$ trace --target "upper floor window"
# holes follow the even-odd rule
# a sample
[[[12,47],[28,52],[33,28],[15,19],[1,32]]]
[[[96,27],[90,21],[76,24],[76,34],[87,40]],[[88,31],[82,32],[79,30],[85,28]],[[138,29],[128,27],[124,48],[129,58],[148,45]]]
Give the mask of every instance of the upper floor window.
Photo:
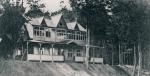
[[[51,35],[50,31],[46,31],[46,37],[51,37]]]
[[[81,31],[76,31],[71,30],[67,31],[67,39],[80,40],[86,40],[86,33]]]
[[[33,32],[34,36],[44,36],[44,28],[42,27],[35,27],[33,28],[34,34]]]
[[[57,36],[64,36],[66,32],[66,30],[62,29],[58,29],[57,32]]]

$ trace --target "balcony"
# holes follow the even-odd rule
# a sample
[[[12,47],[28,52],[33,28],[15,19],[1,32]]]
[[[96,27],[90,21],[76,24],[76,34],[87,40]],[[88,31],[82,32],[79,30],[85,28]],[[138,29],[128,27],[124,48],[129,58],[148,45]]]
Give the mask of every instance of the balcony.
[[[34,28],[33,33],[34,31],[33,36],[33,40],[41,41],[50,42],[59,42],[67,40],[78,42],[83,44],[84,43],[86,42],[86,33],[81,31],[76,31],[72,30],[62,29],[54,28],[56,29],[52,28],[41,27],[39,28],[40,27],[36,28],[38,27]]]

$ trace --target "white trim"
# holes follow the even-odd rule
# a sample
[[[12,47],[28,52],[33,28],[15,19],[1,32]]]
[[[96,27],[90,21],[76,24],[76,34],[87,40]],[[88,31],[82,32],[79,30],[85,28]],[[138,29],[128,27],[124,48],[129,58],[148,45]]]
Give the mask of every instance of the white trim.
[[[28,54],[28,60],[31,61],[40,61],[40,55],[30,54]],[[44,61],[52,61],[52,56],[48,55],[41,55],[41,60]],[[64,61],[64,57],[62,56],[53,56],[53,61],[61,61],[59,62]]]

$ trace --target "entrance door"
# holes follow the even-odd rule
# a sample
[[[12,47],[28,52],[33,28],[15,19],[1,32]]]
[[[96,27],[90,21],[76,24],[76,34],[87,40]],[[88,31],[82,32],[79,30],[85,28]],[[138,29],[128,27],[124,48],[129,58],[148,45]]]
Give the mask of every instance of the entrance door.
[[[65,58],[66,58],[66,61],[74,61],[75,54],[75,50],[71,49],[69,49],[67,53],[65,54],[67,54]]]

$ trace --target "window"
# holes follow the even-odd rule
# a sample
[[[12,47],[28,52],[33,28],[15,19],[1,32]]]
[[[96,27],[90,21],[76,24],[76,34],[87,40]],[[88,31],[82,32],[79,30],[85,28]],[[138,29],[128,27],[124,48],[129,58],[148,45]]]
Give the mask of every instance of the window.
[[[64,36],[66,32],[66,30],[62,29],[58,29],[57,32],[57,36]]]
[[[34,27],[34,34],[35,36],[39,36],[39,30],[38,32],[39,28],[40,27]]]
[[[80,40],[85,40],[86,38],[86,32],[78,31],[68,30],[67,33],[67,39]]]
[[[76,55],[80,57],[82,56],[82,52],[79,50],[77,50],[77,54]]]
[[[68,57],[73,57],[73,53],[69,52],[68,55]]]
[[[42,27],[34,27],[34,36],[44,36],[44,28]]]
[[[51,37],[51,35],[50,31],[46,31],[46,37]]]
[[[42,27],[41,26],[39,32],[40,30],[40,36],[44,36],[44,28]]]

